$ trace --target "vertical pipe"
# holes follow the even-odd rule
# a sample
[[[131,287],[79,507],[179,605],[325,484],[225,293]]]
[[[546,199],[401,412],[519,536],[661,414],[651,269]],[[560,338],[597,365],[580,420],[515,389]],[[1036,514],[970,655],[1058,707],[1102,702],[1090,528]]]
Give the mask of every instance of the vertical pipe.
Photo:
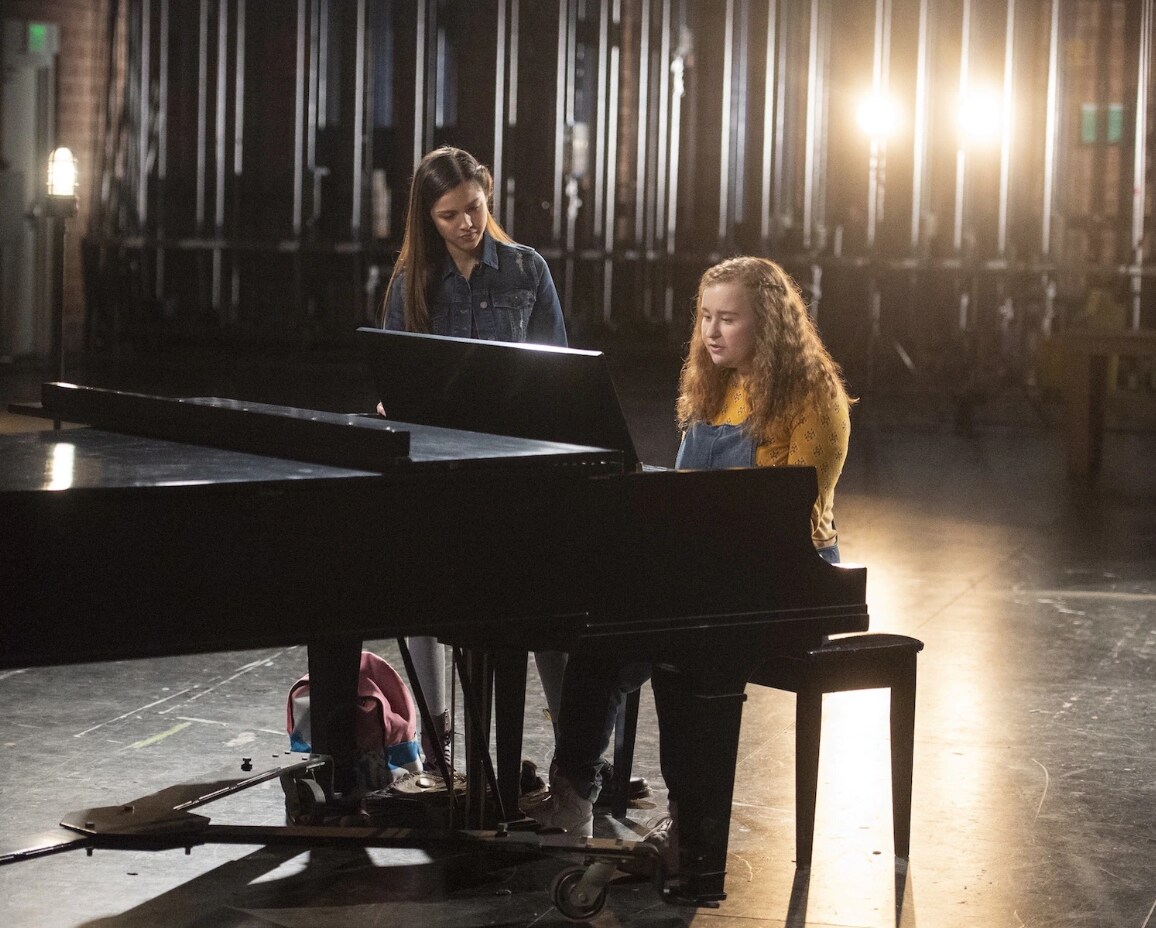
[[[884,147],[876,127],[869,127],[870,139],[866,243],[869,250],[874,250],[881,203],[880,178],[881,163],[884,157]],[[888,0],[876,0],[874,39],[872,91],[876,105],[880,105],[886,92],[885,63],[885,44],[887,40],[889,11]]]
[[[506,126],[517,127],[520,29],[520,0],[510,0],[509,76],[507,85],[506,116]],[[508,232],[514,236],[515,222],[515,177],[511,174],[507,179],[505,184],[506,200],[503,220]]]
[[[781,23],[779,29],[776,59],[776,91],[774,141],[774,199],[777,222],[785,222],[793,216],[793,190],[789,196],[789,177],[787,169],[788,146],[786,130],[789,74],[788,65],[790,42],[789,22],[795,5],[788,3],[783,6]]]
[[[1051,18],[1049,38],[1045,141],[1043,173],[1043,194],[1040,250],[1042,259],[1050,259],[1052,251],[1052,221],[1055,199],[1055,178],[1060,114],[1059,109],[1059,96],[1060,12],[1062,0],[1051,0]]]
[[[662,0],[661,31],[659,62],[658,116],[655,179],[655,227],[652,240],[656,246],[663,235],[668,188],[668,178],[665,168],[668,158],[671,101],[670,100],[672,67],[671,16],[671,0]]]
[[[239,201],[240,179],[243,173],[245,64],[246,23],[247,19],[246,0],[237,0],[236,9],[236,37],[234,75],[233,171],[234,176],[232,185],[235,215],[239,214]],[[232,280],[231,295],[231,305],[235,314],[240,301],[240,279],[237,259],[231,263]]]
[[[207,125],[207,91],[208,0],[201,0],[199,9],[198,38],[198,99],[197,122],[197,155],[195,217],[197,233],[203,235],[206,209],[206,193],[205,188],[207,167],[206,163]]]
[[[730,193],[733,150],[732,139],[732,98],[734,74],[734,0],[726,0],[724,18],[724,44],[722,66],[722,81],[720,159],[718,201],[717,237],[720,249],[724,246],[730,224]]]
[[[412,161],[415,169],[425,152],[428,59],[429,0],[418,0],[417,6],[415,54],[414,125]]]
[[[498,195],[494,197],[495,218],[500,222],[504,219],[500,193],[504,186],[503,148],[506,113],[506,68],[507,46],[507,0],[497,0],[495,74],[493,130],[493,162],[492,166],[493,188]]]
[[[774,150],[775,132],[774,128],[775,108],[776,39],[778,8],[777,0],[767,0],[767,24],[764,78],[763,134],[760,209],[760,235],[764,249],[768,248],[772,230],[771,220],[772,200],[772,172],[774,165]]]
[[[365,176],[366,117],[367,17],[366,0],[357,0],[356,17],[356,41],[355,62],[354,113],[353,180],[351,215],[351,239],[357,241],[361,235],[363,211]]]
[[[807,100],[806,105],[805,154],[803,218],[803,248],[808,249],[812,248],[813,228],[815,217],[815,169],[819,140],[819,104],[821,99],[819,38],[820,0],[811,0],[810,11]]]
[[[308,19],[308,30],[307,53],[308,65],[306,75],[306,113],[304,141],[305,145],[305,172],[309,180],[310,197],[308,226],[313,228],[318,218],[320,209],[318,185],[319,181],[317,156],[319,68],[318,64],[320,49],[320,9],[324,0],[312,0]]]
[[[1138,62],[1133,177],[1132,228],[1131,240],[1133,266],[1131,327],[1137,330],[1140,326],[1141,294],[1141,282],[1140,270],[1144,262],[1144,232],[1146,189],[1146,164],[1149,105],[1148,100],[1151,69],[1153,15],[1153,0],[1142,0]]]
[[[921,245],[924,192],[927,176],[929,135],[928,130],[928,112],[930,63],[930,0],[920,0],[917,45],[915,97],[913,132],[913,169],[911,223],[911,248],[913,253],[918,251]]]
[[[962,137],[962,132],[958,129],[959,134],[956,163],[955,204],[953,220],[953,247],[957,253],[962,251],[965,201],[966,159],[966,148],[967,140]],[[972,0],[963,0],[962,12],[959,103],[964,106],[969,90],[969,74]]]
[[[302,216],[303,206],[302,199],[304,172],[303,162],[305,105],[306,9],[307,0],[298,0],[297,9],[297,27],[294,120],[294,150],[292,232],[295,238],[299,237],[302,229]]]
[[[317,60],[316,125],[322,129],[329,127],[327,110],[328,94],[329,50],[331,34],[331,0],[319,0],[317,17],[318,23],[316,47],[317,51]]]
[[[246,32],[246,0],[237,0],[237,18],[235,60],[234,109],[234,129],[233,170],[235,177],[239,178],[242,173],[243,159],[244,129],[245,54]]]
[[[219,0],[218,13],[218,35],[215,116],[215,176],[214,231],[218,237],[224,235],[225,207],[225,196],[227,165],[227,120],[228,44],[229,32],[228,28],[229,0]]]
[[[641,14],[638,62],[638,106],[635,187],[635,212],[634,233],[635,245],[645,247],[647,240],[647,208],[650,202],[647,186],[650,138],[649,130],[649,114],[651,39],[651,0],[641,0],[642,8]]]
[[[597,106],[596,119],[599,137],[605,139],[608,121],[607,90],[609,70],[609,0],[601,0],[597,89]],[[608,152],[608,142],[595,145],[594,209],[594,237],[603,237],[604,207]]]
[[[141,11],[141,26],[139,76],[140,88],[138,112],[139,129],[137,142],[138,146],[137,213],[140,231],[147,235],[148,227],[148,176],[149,170],[148,155],[151,115],[150,111],[151,95],[149,88],[151,84],[151,37],[152,9],[151,0],[143,0]]]
[[[615,41],[610,45],[609,76],[609,98],[605,101],[607,162],[606,171],[606,211],[604,232],[603,291],[603,321],[609,326],[612,321],[613,299],[613,275],[614,269],[612,255],[615,243],[615,222],[617,185],[619,110],[618,103],[620,95],[621,50],[620,41]],[[620,26],[621,10],[621,0],[612,0],[611,20],[615,26]],[[616,30],[617,35],[621,34],[620,30]]]
[[[735,63],[732,103],[732,119],[734,142],[733,169],[730,186],[731,230],[744,223],[746,218],[745,199],[747,166],[746,162],[748,129],[750,45],[750,0],[738,0],[737,17],[736,23],[738,52]]]
[[[518,101],[520,30],[520,12],[521,0],[511,0],[510,51],[510,60],[507,111],[507,125],[513,127],[517,125],[518,119]]]
[[[226,136],[228,54],[228,0],[218,0],[218,22],[215,115],[215,146],[214,235],[217,240],[213,250],[213,262],[212,305],[216,308],[221,307],[222,266],[223,254],[220,246],[224,231],[225,209],[225,179],[227,171]]]
[[[161,0],[159,32],[157,136],[157,202],[155,226],[158,244],[156,254],[154,285],[154,296],[159,301],[163,299],[165,278],[165,251],[162,243],[166,235],[165,222],[165,202],[167,171],[167,111],[168,105],[170,40],[169,35],[169,0]]]
[[[608,154],[606,167],[605,200],[604,246],[606,253],[613,251],[615,240],[615,223],[617,179],[618,118],[617,109],[607,105],[606,147]],[[610,47],[609,76],[609,101],[617,101],[619,97],[621,49],[617,43]]]
[[[678,53],[672,63],[673,87],[671,102],[670,151],[668,163],[668,197],[666,217],[666,236],[667,254],[671,256],[675,255],[679,182],[682,100],[685,94],[685,71],[686,51],[680,39]],[[668,322],[671,317],[668,311]]]
[[[1000,177],[997,234],[997,251],[1001,258],[1006,258],[1009,219],[1011,158],[1013,126],[1014,58],[1016,0],[1007,0],[1007,17],[1005,35],[1005,50],[1000,157]]]
[[[572,99],[572,82],[568,78],[570,72],[569,39],[569,0],[558,0],[558,27],[557,58],[555,80],[556,85],[555,130],[553,209],[552,214],[552,233],[554,243],[559,243],[562,238],[564,176],[565,172],[565,148],[566,128],[573,122]]]

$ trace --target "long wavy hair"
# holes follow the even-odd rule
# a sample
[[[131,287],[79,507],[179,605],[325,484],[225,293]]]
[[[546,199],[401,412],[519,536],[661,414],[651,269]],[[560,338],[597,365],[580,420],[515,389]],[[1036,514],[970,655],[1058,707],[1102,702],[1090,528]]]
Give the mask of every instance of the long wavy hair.
[[[717,284],[737,283],[745,289],[756,317],[752,371],[744,378],[752,409],[745,425],[750,436],[761,442],[776,429],[790,428],[792,421],[801,415],[809,400],[822,403],[841,398],[850,405],[840,367],[824,346],[795,281],[779,265],[769,259],[745,256],[728,259],[708,269],[701,277],[697,291],[695,316],[688,353],[681,372],[677,414],[679,426],[684,430],[697,421],[712,421],[724,408],[727,392],[741,375],[735,370],[714,365],[701,335],[702,293]]]
[[[386,290],[382,310],[381,324],[385,325],[385,316],[391,292],[404,270],[404,322],[406,331],[429,332],[429,288],[431,277],[447,254],[446,246],[433,221],[431,211],[440,198],[464,183],[476,182],[484,193],[488,209],[492,209],[493,179],[489,169],[464,150],[445,146],[429,152],[421,160],[414,175],[411,186],[402,245]],[[490,213],[486,230],[496,240],[509,243],[512,239]]]

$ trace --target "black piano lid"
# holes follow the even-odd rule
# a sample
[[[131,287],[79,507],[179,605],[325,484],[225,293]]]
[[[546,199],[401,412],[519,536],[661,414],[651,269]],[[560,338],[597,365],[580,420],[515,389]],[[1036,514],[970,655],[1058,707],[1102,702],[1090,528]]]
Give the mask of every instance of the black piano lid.
[[[388,418],[402,422],[424,424],[622,451],[624,469],[629,472],[638,469],[639,459],[603,352],[519,343],[486,341],[362,328],[355,335]]]

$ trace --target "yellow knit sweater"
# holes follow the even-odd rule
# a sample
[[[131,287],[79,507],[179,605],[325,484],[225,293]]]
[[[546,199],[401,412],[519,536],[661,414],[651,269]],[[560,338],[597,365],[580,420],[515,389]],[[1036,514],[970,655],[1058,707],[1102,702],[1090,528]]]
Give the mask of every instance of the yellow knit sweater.
[[[833,513],[834,491],[847,455],[850,431],[849,409],[845,400],[841,398],[820,406],[809,407],[793,421],[789,430],[779,430],[756,447],[756,465],[761,466],[804,465],[816,467],[820,491],[811,515],[812,537],[816,548],[830,547],[838,542]],[[724,409],[711,423],[715,425],[741,425],[750,415],[750,404],[745,385],[741,382],[728,393]]]

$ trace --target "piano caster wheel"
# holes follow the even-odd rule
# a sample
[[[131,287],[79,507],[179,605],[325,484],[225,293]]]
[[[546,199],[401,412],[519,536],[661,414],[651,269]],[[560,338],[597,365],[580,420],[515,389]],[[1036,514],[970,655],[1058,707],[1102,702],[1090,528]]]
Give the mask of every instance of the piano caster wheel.
[[[588,867],[574,866],[560,871],[551,882],[550,890],[553,902],[560,913],[568,919],[579,921],[587,920],[598,914],[604,906],[607,898],[607,889],[605,883],[597,878],[603,875],[600,871],[608,865],[604,862],[599,862]],[[604,875],[608,879],[615,869],[615,864],[609,863],[609,872]],[[593,879],[588,880],[588,873]]]
[[[282,778],[282,786],[285,793],[285,802],[287,819],[291,825],[317,825],[323,823],[325,810],[326,798],[324,790],[320,784],[308,777],[292,778]]]

